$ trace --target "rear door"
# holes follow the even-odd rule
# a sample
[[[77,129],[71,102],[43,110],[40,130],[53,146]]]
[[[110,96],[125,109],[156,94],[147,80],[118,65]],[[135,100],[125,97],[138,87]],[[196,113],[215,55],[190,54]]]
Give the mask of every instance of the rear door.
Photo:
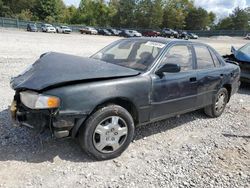
[[[195,53],[196,59],[197,78],[198,86],[198,94],[197,101],[199,106],[202,107],[212,104],[212,101],[213,97],[217,92],[221,84],[224,77],[220,63],[216,57],[213,53],[207,46],[200,44],[196,44],[194,45],[193,45]]]

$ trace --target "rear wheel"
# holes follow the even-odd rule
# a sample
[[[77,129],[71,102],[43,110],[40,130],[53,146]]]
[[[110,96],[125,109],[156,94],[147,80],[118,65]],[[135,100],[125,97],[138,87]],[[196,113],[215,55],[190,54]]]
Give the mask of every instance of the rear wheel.
[[[215,99],[212,105],[209,106],[204,108],[204,110],[205,114],[211,117],[216,118],[214,117],[219,117],[224,111],[225,108],[228,101],[228,92],[226,88],[221,88],[218,92],[215,97]]]
[[[94,157],[99,160],[104,160],[114,158],[119,156],[129,145],[133,138],[134,134],[134,124],[133,119],[128,111],[120,106],[114,105],[109,105],[98,110],[93,114],[90,117],[86,122],[81,128],[79,134],[79,141],[82,148],[90,155]]]

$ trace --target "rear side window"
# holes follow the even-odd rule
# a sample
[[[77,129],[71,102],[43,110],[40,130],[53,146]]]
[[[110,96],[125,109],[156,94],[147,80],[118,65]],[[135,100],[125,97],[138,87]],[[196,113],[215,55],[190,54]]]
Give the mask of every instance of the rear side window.
[[[178,45],[171,47],[171,48],[164,57],[162,62],[161,65],[167,64],[168,63],[173,64],[177,64],[181,67],[181,71],[185,71],[192,70],[192,53],[191,48],[185,45]]]
[[[197,60],[197,68],[200,69],[205,69],[214,68],[215,66],[213,60],[209,51],[207,47],[206,46],[202,46],[199,45],[195,46],[194,47],[195,51]]]
[[[212,55],[213,60],[216,67],[220,67],[221,65],[221,64],[214,52],[210,50],[210,51]]]

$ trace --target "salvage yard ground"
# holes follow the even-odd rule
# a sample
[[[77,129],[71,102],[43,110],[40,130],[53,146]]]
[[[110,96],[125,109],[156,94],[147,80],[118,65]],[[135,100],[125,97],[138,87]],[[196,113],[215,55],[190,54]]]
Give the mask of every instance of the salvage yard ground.
[[[75,141],[70,139],[56,140],[50,138],[47,134],[37,137],[35,133],[25,128],[17,128],[12,126],[7,109],[12,100],[13,92],[9,86],[9,80],[35,61],[44,52],[53,51],[83,56],[88,56],[110,43],[120,38],[112,37],[82,35],[75,33],[68,35],[61,34],[31,33],[16,30],[0,29],[0,187],[200,187],[250,187],[250,85],[243,85],[237,94],[233,96],[223,115],[216,119],[207,118],[201,110],[174,118],[137,128],[135,139],[128,149],[118,159],[98,162],[93,160],[83,153]],[[202,38],[198,40],[212,46],[222,55],[230,52],[231,45],[239,47],[248,42],[240,38],[222,37],[214,37],[212,38]]]

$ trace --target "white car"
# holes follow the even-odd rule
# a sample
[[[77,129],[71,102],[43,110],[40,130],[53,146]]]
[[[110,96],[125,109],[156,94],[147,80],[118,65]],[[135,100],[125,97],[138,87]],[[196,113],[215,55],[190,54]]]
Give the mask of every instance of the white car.
[[[97,35],[98,33],[98,32],[95,28],[91,27],[82,27],[84,28],[80,29],[81,34],[86,34]]]
[[[90,34],[97,35],[98,33],[98,32],[95,28],[89,27],[85,27],[92,33]]]
[[[67,33],[68,34],[72,32],[71,28],[70,28],[67,26],[60,26],[56,28],[57,33]]]
[[[56,28],[54,27],[50,24],[43,24],[42,27],[42,32],[56,33]]]
[[[133,30],[130,31],[132,34],[133,35],[136,37],[142,37],[142,34],[135,30]]]
[[[250,40],[250,33],[248,33],[245,38],[246,39]]]

